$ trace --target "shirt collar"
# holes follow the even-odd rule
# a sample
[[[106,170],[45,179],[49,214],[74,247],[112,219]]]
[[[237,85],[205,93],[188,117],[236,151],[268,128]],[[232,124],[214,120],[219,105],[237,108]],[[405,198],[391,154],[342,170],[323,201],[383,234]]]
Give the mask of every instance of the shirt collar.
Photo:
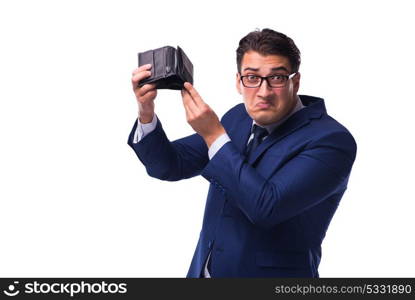
[[[286,116],[282,119],[277,122],[263,126],[257,125],[258,126],[265,128],[268,132],[270,134],[272,132],[279,126],[284,122],[292,115],[298,111],[305,107],[302,103],[298,95],[297,96],[297,101],[295,106],[293,110]],[[256,123],[254,119],[253,122],[251,130],[252,132],[253,125],[257,124]]]

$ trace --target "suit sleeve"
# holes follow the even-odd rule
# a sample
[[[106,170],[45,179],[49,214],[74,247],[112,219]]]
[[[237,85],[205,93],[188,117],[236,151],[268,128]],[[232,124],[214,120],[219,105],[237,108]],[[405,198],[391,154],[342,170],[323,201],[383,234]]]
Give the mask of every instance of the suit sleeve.
[[[128,143],[135,152],[139,159],[144,165],[148,174],[153,177],[163,180],[170,181],[175,181],[192,177],[200,174],[203,169],[209,161],[208,154],[208,148],[201,135],[195,134],[170,142],[167,137],[162,127],[160,120],[157,120],[156,128],[142,139],[139,143],[133,143],[134,135],[137,125],[137,120],[129,136]]]
[[[232,142],[225,144],[216,154],[201,174],[207,179],[224,190],[228,200],[233,202],[253,224],[265,228],[270,228],[286,220],[299,214],[326,199],[340,190],[346,188],[347,182],[356,154],[356,145],[352,136],[347,132],[337,132],[326,136],[308,145],[306,149],[286,163],[269,178],[265,179],[250,165],[244,161],[245,157],[237,150]]]

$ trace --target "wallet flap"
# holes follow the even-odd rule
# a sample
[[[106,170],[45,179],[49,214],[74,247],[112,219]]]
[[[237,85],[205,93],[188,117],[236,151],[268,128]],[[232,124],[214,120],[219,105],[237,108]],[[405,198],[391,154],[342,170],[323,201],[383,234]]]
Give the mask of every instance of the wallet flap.
[[[183,50],[178,46],[177,47],[179,64],[179,68],[180,68],[179,72],[183,80],[184,81],[191,82],[189,83],[193,84],[193,65]]]
[[[166,58],[165,60],[166,53],[166,49],[164,46],[163,48],[155,49],[154,52],[154,59],[155,63],[153,67],[154,77],[157,78],[161,78],[165,77],[166,69],[165,67],[166,63]]]
[[[148,50],[150,51],[141,52],[143,53],[138,53],[138,57],[139,65],[140,66],[147,64],[149,64],[153,65],[154,63],[153,54],[153,50]]]

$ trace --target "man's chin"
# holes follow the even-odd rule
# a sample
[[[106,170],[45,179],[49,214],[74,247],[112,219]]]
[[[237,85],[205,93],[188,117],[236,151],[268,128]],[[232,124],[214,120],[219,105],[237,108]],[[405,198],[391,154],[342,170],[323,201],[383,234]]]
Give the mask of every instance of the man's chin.
[[[258,111],[260,112],[256,112],[253,114],[253,118],[257,124],[262,125],[266,125],[274,123],[277,117],[272,112],[268,111]]]

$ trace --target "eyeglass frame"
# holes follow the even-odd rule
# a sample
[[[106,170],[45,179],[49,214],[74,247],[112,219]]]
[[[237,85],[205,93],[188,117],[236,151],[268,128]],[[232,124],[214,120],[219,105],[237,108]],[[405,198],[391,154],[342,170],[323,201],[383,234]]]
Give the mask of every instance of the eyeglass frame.
[[[267,83],[270,88],[281,88],[285,87],[288,81],[289,80],[293,78],[298,72],[294,72],[289,75],[280,74],[272,75],[264,77],[256,75],[241,75],[241,73],[239,73],[240,77],[240,79],[244,87],[249,88],[257,88],[261,86],[264,80],[266,80]],[[285,80],[284,85],[277,87],[273,87],[268,80],[269,77],[273,77],[276,76],[281,76],[286,77],[286,82]],[[261,79],[260,83],[256,86],[246,86],[244,82],[243,81],[243,77],[253,76],[257,77]]]

